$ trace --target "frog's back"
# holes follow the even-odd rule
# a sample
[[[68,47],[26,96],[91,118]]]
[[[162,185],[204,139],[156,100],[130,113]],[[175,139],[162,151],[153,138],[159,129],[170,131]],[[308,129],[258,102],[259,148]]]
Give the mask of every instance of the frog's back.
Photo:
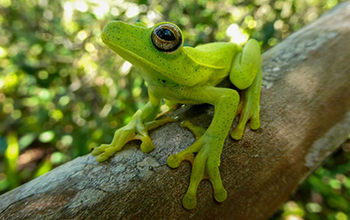
[[[209,64],[207,65],[220,66],[229,67],[231,64],[233,58],[236,53],[237,49],[237,45],[233,43],[227,42],[213,42],[215,43],[210,43],[199,45],[194,48],[199,53],[203,54],[201,55],[199,54],[195,57],[197,58],[199,62]]]

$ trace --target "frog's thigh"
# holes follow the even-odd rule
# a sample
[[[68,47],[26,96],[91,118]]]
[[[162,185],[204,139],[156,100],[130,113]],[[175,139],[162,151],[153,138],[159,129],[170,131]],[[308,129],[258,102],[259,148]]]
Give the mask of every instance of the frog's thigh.
[[[240,114],[239,123],[236,128],[235,128],[231,134],[232,138],[236,140],[238,140],[242,138],[245,127],[248,120],[250,120],[250,125],[251,129],[255,130],[259,128],[260,126],[259,111],[260,113],[259,101],[260,103],[260,94],[262,83],[262,70],[260,69],[258,73],[251,86],[247,88],[247,89],[243,91],[242,96],[244,96],[242,105],[242,109],[240,110]]]
[[[194,208],[196,205],[196,194],[198,185],[203,178],[204,173],[208,175],[209,179],[213,185],[214,191],[214,196],[217,201],[221,202],[225,200],[227,196],[226,190],[224,189],[219,171],[220,159],[223,146],[228,132],[232,123],[239,100],[239,96],[236,91],[229,89],[216,88],[210,90],[211,98],[206,101],[215,106],[214,116],[211,124],[205,133],[192,145],[186,150],[172,158],[168,158],[168,162],[178,162],[174,165],[178,165],[180,161],[186,158],[190,153],[199,152],[195,157],[194,163],[192,168],[190,184],[186,194],[183,199],[183,204],[185,208],[190,209]]]
[[[262,60],[261,59],[261,55],[259,43],[255,39],[250,39],[245,45],[242,52],[236,55],[232,64],[230,75],[230,79],[233,85],[235,85],[238,89],[243,90],[249,87],[253,82],[258,72],[261,67]]]

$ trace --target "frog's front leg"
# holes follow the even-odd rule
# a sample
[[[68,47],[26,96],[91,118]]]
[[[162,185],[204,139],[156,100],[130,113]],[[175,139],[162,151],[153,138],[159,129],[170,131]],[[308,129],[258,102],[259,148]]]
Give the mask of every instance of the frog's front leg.
[[[92,151],[92,153],[96,158],[99,162],[105,161],[115,153],[121,150],[125,144],[131,140],[138,139],[142,141],[141,147],[140,147],[143,152],[147,153],[153,150],[154,146],[152,141],[148,134],[148,129],[151,128],[156,127],[161,124],[168,122],[166,119],[159,122],[155,124],[150,121],[155,119],[160,107],[160,100],[149,94],[150,101],[133,115],[132,120],[128,124],[121,128],[116,131],[112,140],[111,144],[103,144]]]
[[[231,125],[239,102],[239,95],[235,90],[222,88],[207,87],[209,88],[201,89],[201,92],[197,91],[196,96],[202,102],[211,104],[215,106],[215,113],[211,124],[204,134],[197,139],[192,145],[185,150],[168,158],[167,163],[170,167],[174,168],[178,167],[183,160],[193,160],[193,155],[196,154],[192,167],[190,184],[186,194],[183,199],[184,208],[191,209],[196,206],[196,196],[197,188],[201,180],[207,175],[213,186],[215,199],[219,202],[225,201],[227,193],[223,186],[219,171],[220,159],[223,146]]]
[[[230,79],[233,84],[239,89],[243,90],[241,101],[239,108],[237,113],[240,114],[239,123],[236,127],[231,134],[232,138],[238,140],[242,138],[245,127],[248,120],[250,120],[250,125],[251,129],[255,130],[259,128],[260,126],[259,112],[260,110],[259,104],[260,100],[260,92],[262,84],[262,66],[260,47],[257,41],[251,38],[245,45],[242,52],[236,55],[233,62],[230,74]]]

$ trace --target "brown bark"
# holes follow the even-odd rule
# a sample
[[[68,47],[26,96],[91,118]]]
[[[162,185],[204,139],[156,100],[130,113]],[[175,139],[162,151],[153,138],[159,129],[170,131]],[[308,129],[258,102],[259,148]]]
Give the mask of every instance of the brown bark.
[[[237,142],[227,137],[222,156],[221,171],[224,185],[228,192],[228,199],[220,204],[214,201],[210,182],[204,181],[199,186],[197,207],[190,211],[184,209],[180,203],[189,183],[190,164],[184,161],[178,169],[170,169],[166,164],[167,157],[189,146],[194,140],[193,135],[186,129],[180,127],[178,123],[170,123],[150,133],[157,149],[149,154],[143,154],[138,148],[139,142],[131,142],[127,148],[107,162],[98,163],[92,155],[83,156],[61,166],[44,175],[5,194],[0,197],[0,219],[183,219],[267,219],[314,169],[346,139],[350,131],[350,1],[338,6],[310,25],[293,34],[263,55],[264,85],[261,102],[261,128],[255,132],[247,129],[242,140]],[[190,119],[194,124],[208,126],[213,114],[213,108],[207,105],[184,107],[171,114],[177,114],[182,119]]]

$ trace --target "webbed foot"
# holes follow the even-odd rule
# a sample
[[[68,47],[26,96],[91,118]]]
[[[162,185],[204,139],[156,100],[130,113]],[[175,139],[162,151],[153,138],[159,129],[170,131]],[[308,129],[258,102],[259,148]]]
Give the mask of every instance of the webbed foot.
[[[259,106],[254,106],[254,104],[248,101],[249,102],[244,103],[244,105],[240,115],[239,122],[237,126],[234,129],[231,134],[231,137],[236,140],[240,140],[242,138],[245,128],[245,127],[247,123],[249,119],[250,121],[250,128],[253,130],[257,130],[260,126],[260,120],[259,116],[260,108]]]
[[[163,119],[155,120],[150,122],[144,123],[136,117],[130,122],[130,123],[123,127],[119,129],[115,132],[114,137],[111,144],[103,144],[96,148],[92,151],[92,155],[96,156],[96,160],[100,162],[104,161],[122,149],[126,143],[132,140],[141,140],[142,142],[140,147],[142,152],[147,153],[151,152],[154,148],[154,144],[148,134],[148,130],[150,130],[160,126],[166,123],[176,121],[178,117],[167,117]]]
[[[174,155],[169,156],[167,162],[168,166],[172,168],[177,168],[183,160],[189,160],[192,164],[192,168],[190,184],[188,189],[182,201],[183,205],[186,209],[191,209],[195,208],[197,203],[196,196],[197,188],[202,179],[209,179],[212,184],[214,191],[214,196],[215,200],[219,202],[223,202],[227,197],[227,193],[223,186],[219,170],[221,150],[223,144],[223,140],[210,136],[204,134],[205,128],[194,125],[187,121],[181,122],[181,126],[189,128],[196,136],[197,140],[189,147],[183,151],[178,153]]]
[[[191,123],[190,121],[186,120],[184,121],[182,121],[180,125],[182,127],[184,127],[188,128],[195,136],[197,140],[198,139],[204,134],[207,129],[208,128],[200,127],[202,126],[197,126]]]

